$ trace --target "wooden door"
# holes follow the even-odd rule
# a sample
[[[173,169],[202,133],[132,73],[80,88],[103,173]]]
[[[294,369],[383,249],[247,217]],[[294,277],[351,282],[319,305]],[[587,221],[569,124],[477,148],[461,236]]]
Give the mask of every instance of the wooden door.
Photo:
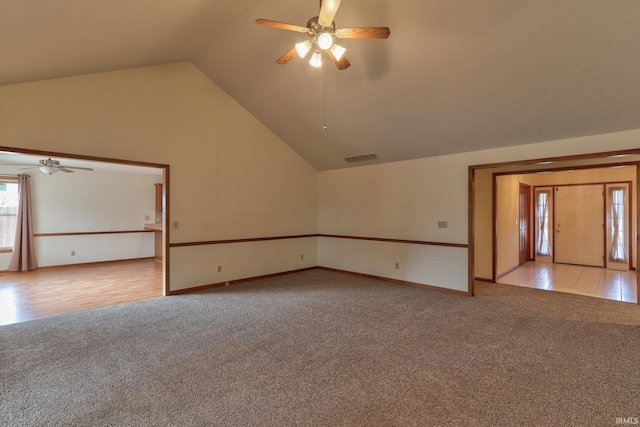
[[[531,187],[525,184],[520,183],[519,190],[519,264],[522,264],[526,262],[530,259],[530,242],[529,237],[530,233],[529,220],[531,213],[530,207],[531,195]]]
[[[604,267],[604,190],[603,185],[584,185],[582,186],[571,186],[555,187],[555,244],[556,262],[563,263]]]

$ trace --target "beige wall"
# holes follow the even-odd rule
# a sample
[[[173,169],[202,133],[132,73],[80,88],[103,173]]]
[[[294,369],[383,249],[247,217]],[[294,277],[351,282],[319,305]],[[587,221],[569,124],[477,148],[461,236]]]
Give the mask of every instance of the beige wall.
[[[636,182],[636,170],[634,166],[628,166],[621,168],[597,168],[585,170],[580,170],[556,172],[541,174],[537,174],[521,175],[521,180],[529,176],[529,182],[534,186],[548,186],[559,185],[584,184],[627,181]]]
[[[400,162],[323,172],[319,172],[319,229],[321,233],[418,240],[429,240],[450,243],[467,243],[468,183],[468,166],[627,149],[640,148],[640,129],[623,132],[451,155]],[[462,249],[431,246],[428,251],[416,245],[359,241],[344,241],[339,239],[321,238],[318,251],[319,265],[459,290],[467,290],[467,251]],[[492,278],[492,174],[496,169],[477,169],[475,180],[475,277]],[[441,220],[449,221],[449,229],[438,229],[436,223]],[[395,262],[400,263],[400,269],[395,269]]]
[[[463,156],[447,156],[321,172],[319,176],[319,233],[454,243],[467,243],[467,168]],[[319,264],[323,266],[463,291],[467,291],[467,249],[459,248],[322,238],[319,247]],[[438,221],[447,221],[448,229],[438,228]]]
[[[30,178],[34,233],[38,234],[142,230],[147,216],[154,219],[154,183],[161,181],[161,176],[150,174],[119,173],[108,171],[78,171],[74,173],[58,173],[47,175],[36,169],[29,171]],[[99,235],[44,236],[35,238],[37,259],[39,267],[150,257],[154,256],[154,233],[127,233],[123,234]],[[20,170],[21,166],[0,165],[0,173],[13,175],[26,172]],[[0,254],[0,270],[8,269],[11,253]]]
[[[519,185],[521,181],[518,175],[506,175],[496,177],[496,189],[497,193],[496,202],[496,240],[497,256],[496,271],[498,275],[519,264]]]
[[[475,249],[474,253],[475,269],[475,277],[490,280],[492,276],[493,250],[492,248],[493,232],[493,169],[480,169],[475,172]]]
[[[317,172],[279,139],[190,63],[175,63],[166,65],[126,70],[0,87],[0,145],[4,146],[154,163],[170,165],[171,221],[178,221],[180,227],[171,230],[171,243],[316,233],[317,223]],[[171,286],[173,290],[316,265],[314,238],[257,244],[249,243],[188,248],[172,248],[171,253]],[[260,257],[268,252],[270,263],[266,269]],[[222,265],[222,273],[217,273],[217,265]]]
[[[190,63],[174,64],[0,87],[0,145],[11,147],[166,164],[171,166],[171,221],[179,221],[179,228],[171,230],[171,243],[270,236],[322,233],[461,243],[468,243],[468,166],[473,165],[640,147],[640,130],[451,155],[317,173],[315,170]],[[171,250],[171,286],[173,290],[317,265],[340,268],[460,290],[467,290],[467,249],[459,248],[348,241],[316,237],[281,241],[175,248]],[[476,182],[476,276],[491,277],[491,180],[490,176],[479,170]],[[437,229],[437,221],[448,221],[448,229]]]

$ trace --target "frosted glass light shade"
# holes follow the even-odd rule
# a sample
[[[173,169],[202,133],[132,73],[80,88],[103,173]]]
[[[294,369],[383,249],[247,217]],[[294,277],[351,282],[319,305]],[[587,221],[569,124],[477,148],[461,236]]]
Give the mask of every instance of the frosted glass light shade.
[[[49,166],[45,165],[38,168],[44,173],[46,173],[50,175],[58,171],[58,168],[51,166]]]
[[[333,44],[333,40],[331,35],[327,33],[321,33],[317,40],[318,47],[319,47],[324,50],[329,49]]]
[[[343,56],[346,51],[347,50],[343,47],[336,44],[334,44],[330,49],[336,59],[339,61]]]
[[[322,57],[320,52],[319,51],[315,51],[312,56],[309,62],[313,67],[321,67],[322,65]]]
[[[296,51],[298,55],[300,58],[304,58],[308,53],[311,49],[311,42],[307,40],[308,41],[298,43],[295,45]]]

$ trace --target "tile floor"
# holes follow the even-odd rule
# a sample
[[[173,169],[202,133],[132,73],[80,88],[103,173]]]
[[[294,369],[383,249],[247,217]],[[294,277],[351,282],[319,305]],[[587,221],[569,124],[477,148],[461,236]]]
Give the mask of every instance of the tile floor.
[[[584,295],[631,303],[637,303],[638,299],[636,276],[635,271],[617,271],[594,267],[538,262],[527,262],[515,270],[498,279],[498,283]]]

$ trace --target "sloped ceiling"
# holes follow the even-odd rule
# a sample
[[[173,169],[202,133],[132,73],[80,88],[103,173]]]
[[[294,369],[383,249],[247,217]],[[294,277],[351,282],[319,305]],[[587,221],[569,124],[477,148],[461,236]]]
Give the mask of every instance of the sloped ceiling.
[[[303,25],[319,12],[317,0],[0,0],[0,85],[180,61],[192,62],[318,170],[348,167],[343,157],[374,152],[380,159],[367,163],[386,162],[640,128],[640,0],[547,0],[525,1],[503,0],[343,0],[335,20],[338,26],[389,26],[392,34],[388,40],[342,40],[352,67],[340,72],[328,61],[322,69],[314,69],[298,57],[284,67],[274,61],[307,36],[293,32],[257,26],[253,20],[263,18]]]

